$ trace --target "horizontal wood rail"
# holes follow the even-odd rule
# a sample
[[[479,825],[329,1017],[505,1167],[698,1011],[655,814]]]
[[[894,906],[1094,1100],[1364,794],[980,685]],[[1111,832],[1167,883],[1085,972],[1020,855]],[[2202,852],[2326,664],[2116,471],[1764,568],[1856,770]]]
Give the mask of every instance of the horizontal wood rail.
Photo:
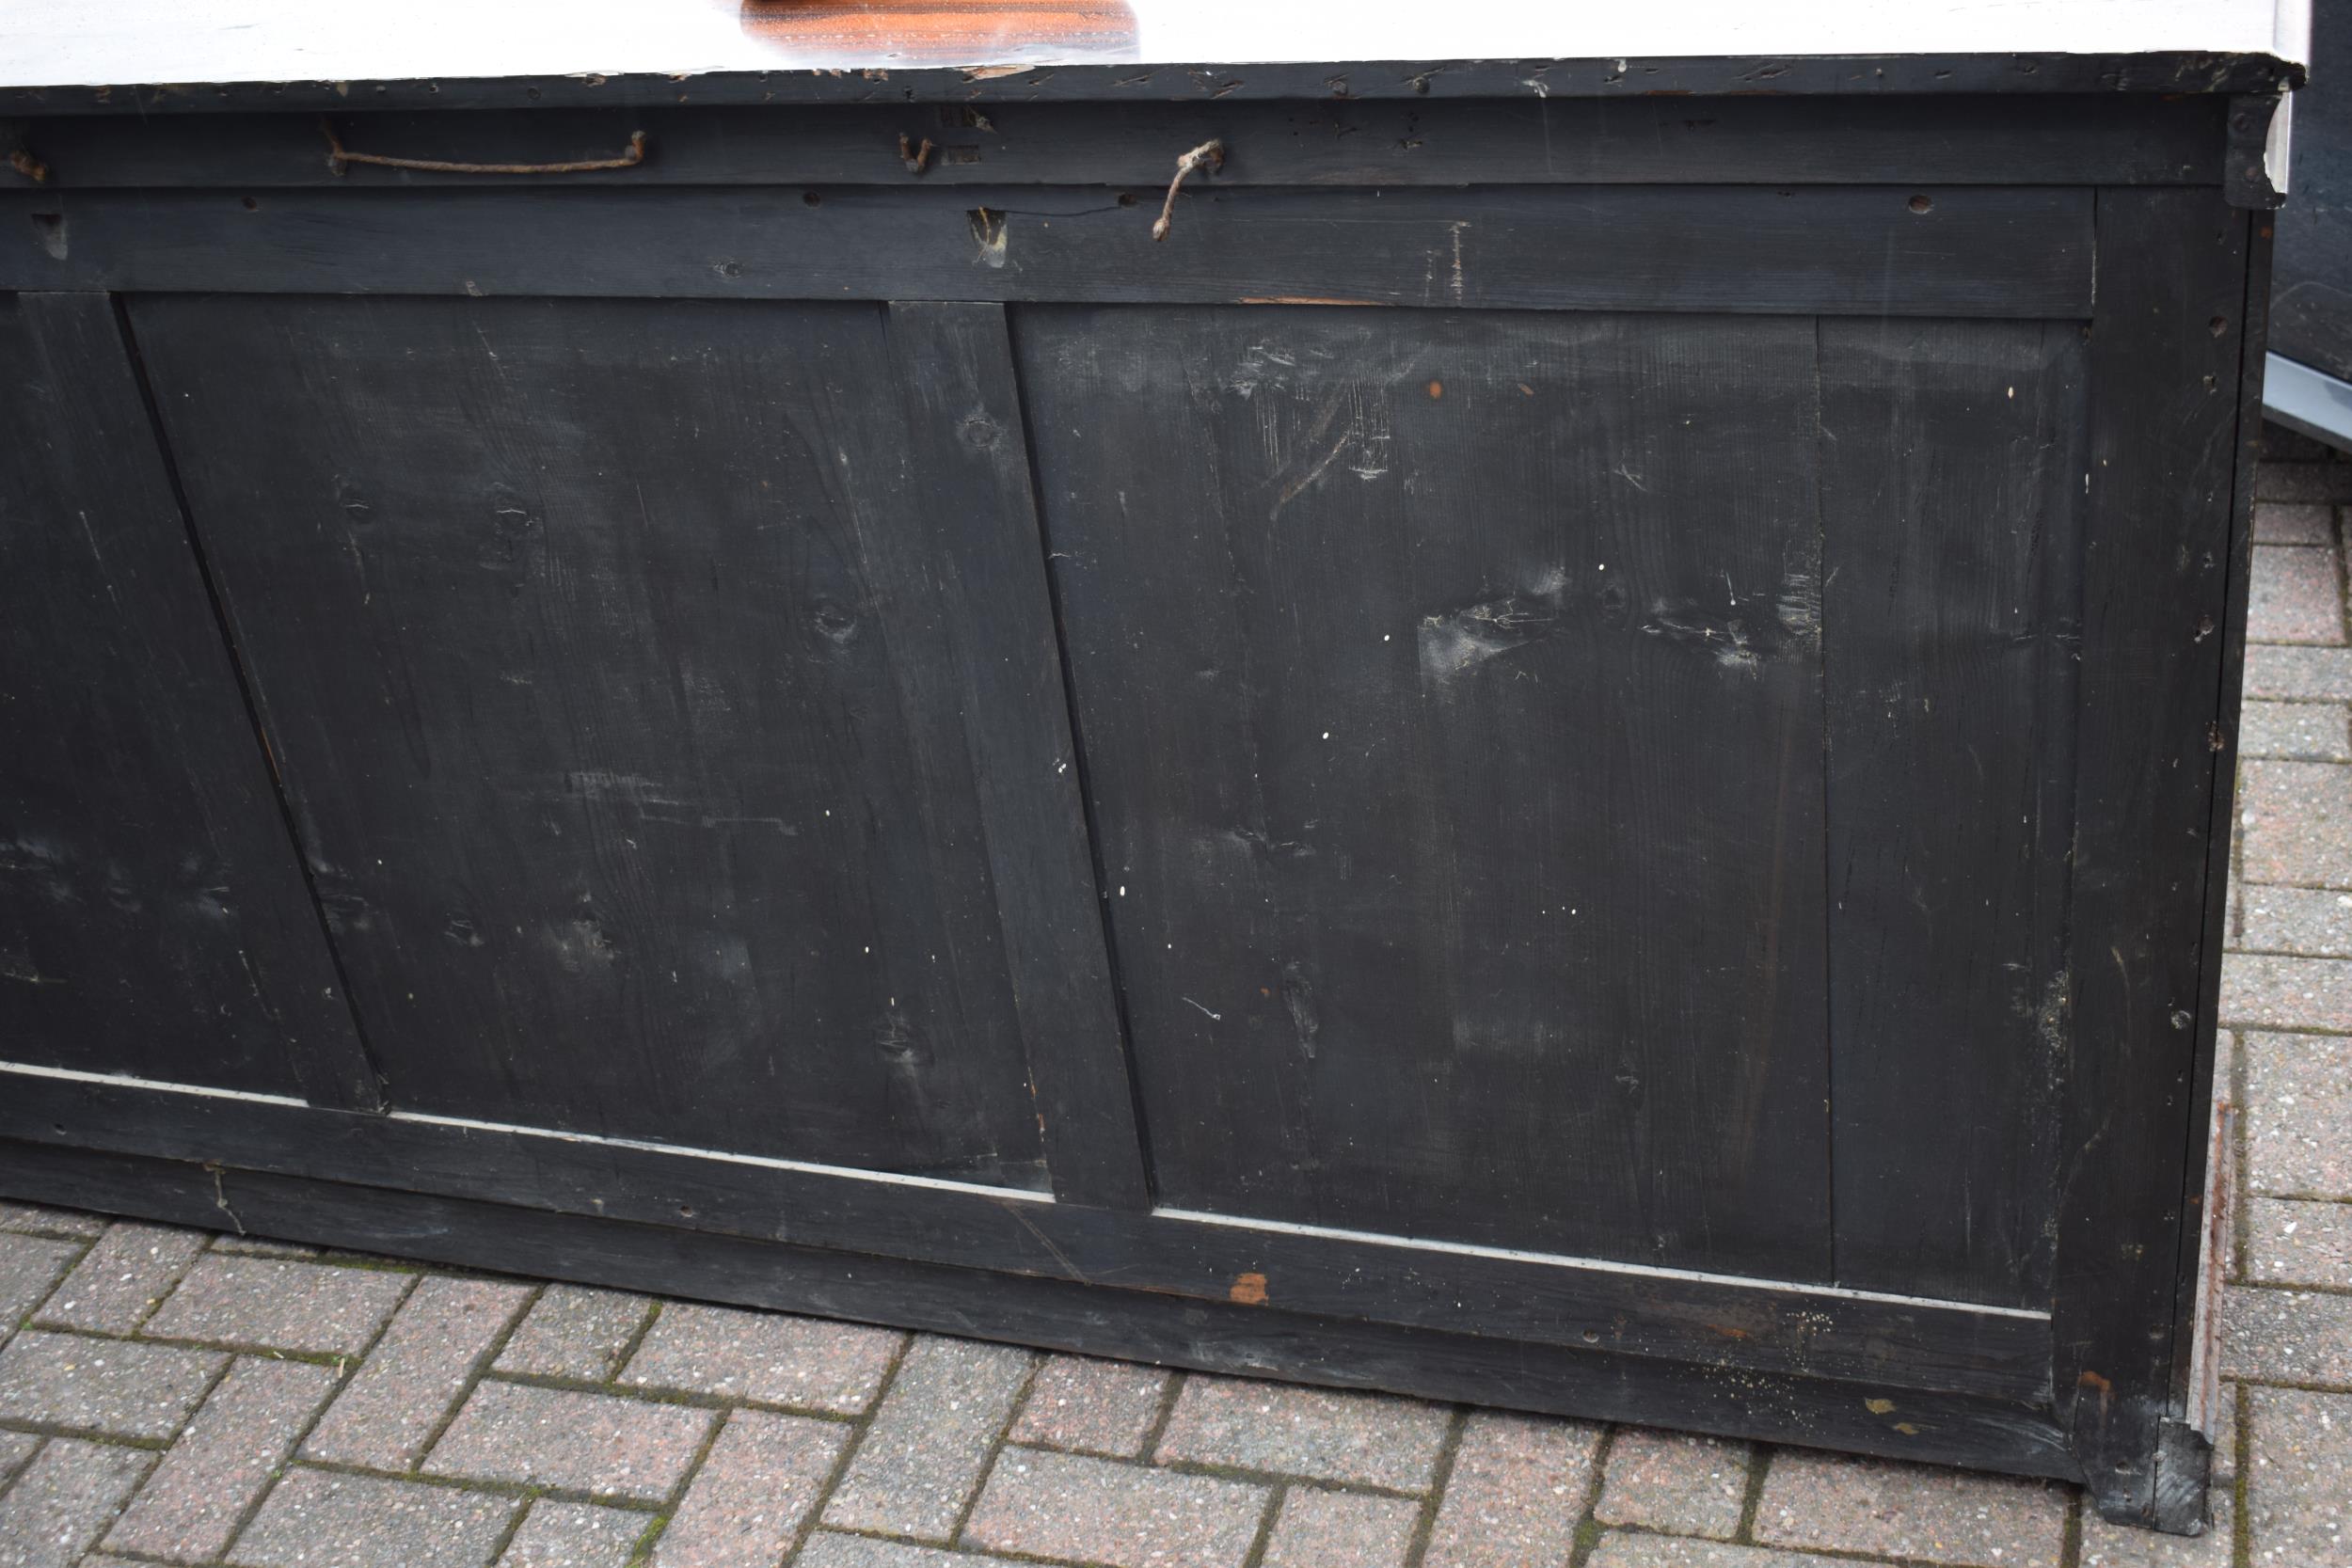
[[[1137,213],[1100,187],[910,185],[895,171],[885,186],[827,190],[372,188],[278,191],[92,191],[79,194],[59,230],[44,232],[31,215],[56,208],[54,196],[0,191],[0,290],[1209,304],[1311,302],[1479,309],[1627,310],[2080,320],[2092,302],[2092,195],[2086,189],[1929,186],[1528,186],[1383,191],[1224,187],[1195,193],[1181,229],[1158,245]]]
[[[1849,1380],[1888,1388],[1954,1390],[2033,1406],[2049,1401],[2050,1327],[2045,1313],[1778,1282],[1165,1211],[1138,1215],[1064,1204],[1027,1191],[406,1113],[373,1117],[312,1107],[289,1100],[0,1063],[0,1136],[373,1186],[395,1186],[589,1216],[1188,1298],[1744,1370]]]
[[[557,1277],[772,1309],[853,1319],[1241,1375],[1272,1376],[1604,1420],[1640,1422],[2075,1481],[2083,1479],[2046,1409],[1981,1395],[1922,1391],[1885,1397],[1881,1382],[1836,1382],[1502,1340],[1136,1291],[1113,1296],[1066,1280],[969,1271],[741,1237],[608,1222],[542,1210],[153,1158],[0,1140],[0,1192],[33,1200],[491,1270]]]

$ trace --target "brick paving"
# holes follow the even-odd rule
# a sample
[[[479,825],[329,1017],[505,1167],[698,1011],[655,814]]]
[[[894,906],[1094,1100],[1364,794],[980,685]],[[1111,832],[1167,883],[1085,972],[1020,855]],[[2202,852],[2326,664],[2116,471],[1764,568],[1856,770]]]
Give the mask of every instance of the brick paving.
[[[1836,1568],[1859,1562],[1979,1568],[2352,1568],[2352,654],[2344,588],[2352,465],[2292,448],[2261,475],[2237,854],[2222,1007],[2221,1091],[2237,1105],[2242,1200],[2224,1309],[2225,1418],[2209,1531],[2184,1539],[2108,1527],[2068,1487],[1663,1433],[1260,1383],[443,1269],[0,1201],[0,1568]]]

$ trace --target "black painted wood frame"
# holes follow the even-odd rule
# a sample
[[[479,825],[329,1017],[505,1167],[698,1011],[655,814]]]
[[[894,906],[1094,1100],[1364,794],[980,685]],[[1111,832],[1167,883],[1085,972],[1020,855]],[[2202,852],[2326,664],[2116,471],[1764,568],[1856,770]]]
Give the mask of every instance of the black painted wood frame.
[[[1135,129],[1109,112],[1094,166],[1041,160],[1016,182],[875,187],[850,144],[793,148],[779,176],[689,120],[679,156],[694,183],[444,192],[417,182],[278,173],[311,121],[224,118],[217,139],[158,150],[111,121],[57,125],[58,186],[0,194],[0,277],[113,391],[78,437],[125,454],[156,508],[171,494],[161,435],[124,425],[138,400],[135,345],[108,293],[205,292],[752,297],[882,301],[905,397],[911,491],[955,529],[899,546],[960,557],[939,611],[964,713],[1025,716],[971,737],[995,845],[998,912],[1048,1145],[1052,1195],[375,1108],[357,1037],[337,1041],[326,1093],[108,1076],[35,1063],[0,1066],[0,1191],[178,1221],[1188,1365],[1665,1424],[2083,1481],[2109,1517],[2194,1528],[2208,1459],[2189,1379],[2233,741],[2268,223],[2224,203],[2207,100],[2159,112],[2139,100],[2054,122],[2056,179],[2028,179],[2029,150],[1991,155],[1982,182],[1935,136],[1881,146],[1845,179],[1772,189],[1738,153],[1587,185],[1570,216],[1521,169],[1506,188],[1401,182],[1368,210],[1358,165],[1313,158],[1184,203],[1167,245],[1104,187],[1152,174]],[[1007,306],[1050,301],[1327,304],[2040,320],[2089,333],[2074,840],[2054,1156],[2058,1215],[2049,1307],[1992,1307],[1811,1281],[1747,1278],[1178,1211],[1153,1205],[1076,784],[1036,786],[1075,745],[1063,691]],[[1505,143],[1526,105],[1446,101],[1466,148]],[[483,126],[499,146],[546,142],[549,121]],[[1465,266],[1460,224],[1510,218]],[[1234,264],[1236,223],[1274,260]],[[448,127],[382,125],[446,150]],[[1690,263],[1661,272],[1641,258],[1672,244]],[[2178,136],[2159,167],[2137,130]],[[456,99],[508,103],[504,84]],[[1618,105],[1654,132],[1661,109]]]

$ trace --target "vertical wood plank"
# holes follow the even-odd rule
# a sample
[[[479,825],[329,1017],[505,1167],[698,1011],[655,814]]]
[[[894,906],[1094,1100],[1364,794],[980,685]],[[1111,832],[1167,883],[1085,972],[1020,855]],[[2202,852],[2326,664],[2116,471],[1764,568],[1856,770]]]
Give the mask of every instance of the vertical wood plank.
[[[2218,1003],[2226,926],[2251,553],[2254,483],[2263,424],[2265,346],[2269,337],[2275,216],[2265,211],[2250,214],[2240,353],[2234,465],[2229,510],[2229,581],[2221,636],[2216,745],[2218,752],[2206,843],[2205,930],[2190,1082],[2189,1125],[2201,1134],[2192,1138],[2183,1181],[2183,1210],[2175,1291],[2172,1403],[2191,1430],[2204,1392],[2190,1382],[2202,1358],[2218,1354],[2218,1323],[2199,1320],[2205,1236],[2216,1222],[2227,1229],[2227,1216],[2208,1215],[2207,1199],[2218,1191],[2207,1167],[2216,1144],[2212,1135]],[[2155,1502],[2158,1517],[2185,1520],[2201,1505],[2212,1456],[2204,1435],[2183,1431],[2159,1451]],[[2220,1303],[2217,1291],[2204,1299],[2207,1312],[2217,1313]]]
[[[1137,1211],[1150,1205],[1150,1189],[1085,816],[1005,310],[996,304],[893,304],[885,320],[894,367],[906,401],[910,515],[920,520],[884,569],[927,578],[935,596],[946,658],[933,664],[901,661],[906,679],[947,685],[939,695],[960,712],[1020,1026],[1027,1051],[1054,1192],[1060,1200]]]
[[[189,498],[252,676],[370,1038],[405,1109],[1026,1188],[1046,1178],[959,717],[924,682],[942,658],[929,581],[885,561],[922,528],[903,498],[907,434],[879,307],[644,300],[475,300],[151,296],[131,307]]]
[[[2024,1307],[2047,1302],[2056,1019],[2062,981],[2080,540],[2083,332],[2079,324],[1822,321],[1825,656],[1828,681],[1832,1094],[1838,1282],[1851,1286]]]
[[[2056,1398],[2101,1513],[2117,1519],[2161,1522],[2156,1457],[2174,1407],[2175,1304],[2186,1188],[2202,1156],[2202,1127],[2193,1124],[2208,961],[2208,878],[2216,860],[2214,802],[2229,620],[2238,372],[2245,323],[2249,220],[2210,189],[2102,191],[2099,203],[2098,287],[2090,354],[2090,414],[2071,974],[2072,995],[2054,1302]]]
[[[346,1109],[376,1109],[381,1103],[188,533],[111,299],[96,293],[26,293],[0,305],[0,1054],[44,1065],[295,1096]]]

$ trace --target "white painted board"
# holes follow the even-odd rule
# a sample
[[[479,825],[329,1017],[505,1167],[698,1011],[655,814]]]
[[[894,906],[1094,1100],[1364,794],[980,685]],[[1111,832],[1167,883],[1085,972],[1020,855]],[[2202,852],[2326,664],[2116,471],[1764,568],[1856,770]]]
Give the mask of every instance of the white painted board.
[[[2309,0],[1814,0],[1799,5],[1756,0],[1136,0],[1128,5],[1074,0],[1050,23],[1036,8],[993,13],[986,6],[819,4],[796,7],[780,0],[409,0],[394,8],[309,0],[0,0],[0,87],[344,81],[818,69],[885,69],[945,65],[1185,64],[1716,56],[2217,54],[2268,55],[2299,64],[2308,57]]]

